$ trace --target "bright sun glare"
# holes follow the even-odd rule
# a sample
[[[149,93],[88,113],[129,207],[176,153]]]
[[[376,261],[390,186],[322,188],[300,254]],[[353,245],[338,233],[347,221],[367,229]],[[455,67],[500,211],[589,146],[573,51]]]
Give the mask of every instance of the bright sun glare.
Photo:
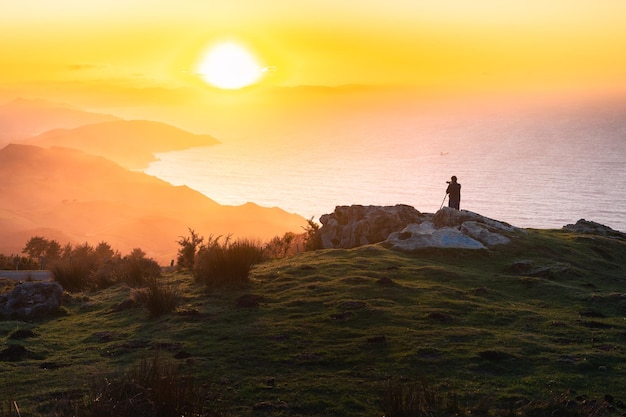
[[[210,84],[216,87],[224,89],[238,89],[253,84],[258,81],[262,73],[262,69],[255,59],[253,55],[241,45],[234,42],[223,42],[212,47],[200,63],[198,71],[202,78]]]

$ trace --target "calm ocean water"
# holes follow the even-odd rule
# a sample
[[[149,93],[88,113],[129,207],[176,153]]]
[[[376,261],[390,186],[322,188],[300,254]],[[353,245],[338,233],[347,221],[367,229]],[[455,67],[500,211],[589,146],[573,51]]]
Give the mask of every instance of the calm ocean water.
[[[237,205],[250,201],[263,206],[278,207],[309,218],[332,212],[337,205],[381,205],[408,204],[423,212],[434,212],[440,208],[445,195],[446,181],[455,174],[462,185],[462,208],[521,227],[538,228],[558,228],[582,218],[595,221],[626,232],[626,107],[613,104],[609,106],[582,106],[546,111],[511,111],[486,115],[450,114],[436,117],[416,111],[358,114],[326,124],[314,122],[278,132],[256,132],[253,144],[221,137],[222,145],[161,154],[146,172],[177,185],[187,185],[222,204]]]

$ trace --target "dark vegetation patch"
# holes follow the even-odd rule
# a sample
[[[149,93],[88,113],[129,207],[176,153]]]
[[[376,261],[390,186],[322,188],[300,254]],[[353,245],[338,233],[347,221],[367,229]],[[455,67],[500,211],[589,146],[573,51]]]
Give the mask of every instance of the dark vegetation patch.
[[[0,361],[7,362],[15,362],[24,360],[29,359],[42,359],[42,356],[33,352],[25,347],[24,345],[18,344],[8,344],[5,348],[0,351]]]
[[[98,343],[107,343],[115,340],[119,340],[125,337],[126,335],[119,333],[111,331],[99,331],[101,332],[96,332],[91,335],[91,339],[92,339]]]
[[[583,310],[579,312],[580,317],[600,318],[606,318],[606,315],[600,312],[593,310]]]
[[[265,298],[263,296],[254,294],[245,294],[237,298],[236,303],[237,308],[258,308],[261,302],[263,302]]]
[[[66,367],[70,366],[69,364],[60,362],[41,362],[39,366],[39,369],[46,370],[55,370]]]
[[[382,277],[377,280],[376,283],[381,286],[392,287],[390,286],[395,286],[398,284],[392,279],[388,277]]]
[[[440,312],[431,312],[427,314],[427,316],[429,320],[437,321],[443,323],[451,323],[455,321],[455,318],[451,315],[446,313]]]
[[[334,313],[330,314],[330,317],[336,320],[346,320],[354,316],[354,313],[353,313],[349,311],[345,311],[345,312]]]
[[[367,338],[366,341],[368,344],[377,344],[386,343],[387,341],[387,339],[385,335],[379,335],[375,336],[372,336]]]
[[[606,323],[597,321],[593,321],[577,320],[576,322],[582,326],[587,328],[596,329],[609,329],[613,328],[613,325]]]
[[[9,335],[9,339],[17,340],[31,338],[38,336],[32,330],[26,329],[18,329],[13,332]]]
[[[494,350],[487,350],[479,352],[479,357],[486,360],[491,361],[500,361],[512,359],[516,358],[512,355],[508,353],[502,351]]]

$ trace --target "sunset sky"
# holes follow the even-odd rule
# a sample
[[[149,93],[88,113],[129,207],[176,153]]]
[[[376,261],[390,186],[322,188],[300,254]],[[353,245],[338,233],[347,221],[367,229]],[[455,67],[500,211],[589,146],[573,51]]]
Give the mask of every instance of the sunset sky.
[[[626,86],[626,3],[622,0],[537,0],[517,1],[495,0],[446,0],[430,1],[408,0],[362,0],[358,2],[327,0],[306,1],[280,0],[269,1],[249,0],[208,1],[196,0],[41,0],[34,2],[18,0],[0,0],[0,47],[1,89],[10,90],[16,86],[77,83],[145,88],[198,86],[197,67],[211,44],[221,40],[233,40],[244,46],[266,70],[258,84],[275,86],[368,84],[373,85],[409,85],[424,89],[465,91],[582,90],[623,90]]]

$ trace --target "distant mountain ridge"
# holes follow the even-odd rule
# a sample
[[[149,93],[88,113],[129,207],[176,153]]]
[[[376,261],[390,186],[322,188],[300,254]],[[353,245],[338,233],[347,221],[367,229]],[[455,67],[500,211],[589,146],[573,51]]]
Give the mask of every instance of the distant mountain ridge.
[[[60,244],[89,242],[94,245],[104,240],[123,253],[127,253],[138,246],[160,262],[167,262],[175,257],[177,250],[176,240],[191,228],[204,235],[243,237],[266,240],[289,231],[300,233],[306,222],[304,218],[277,208],[266,208],[250,203],[240,206],[222,206],[204,195],[185,186],[174,186],[155,177],[139,172],[132,172],[103,157],[90,155],[78,150],[58,147],[47,149],[30,145],[11,144],[0,150],[0,216],[0,253],[8,254],[20,252],[28,238],[37,235],[52,239],[69,238],[70,242],[58,240]]]
[[[20,140],[56,128],[72,128],[84,125],[117,120],[121,119],[112,115],[95,113],[81,110],[65,104],[54,103],[47,101],[18,98],[0,106],[0,146],[9,142]]]
[[[209,135],[201,135],[190,133],[164,123],[144,120],[116,120],[86,125],[71,129],[55,129],[27,139],[23,143],[49,148],[59,146],[82,150],[87,153],[103,156],[116,162],[129,169],[145,169],[151,161],[155,160],[155,153],[187,149],[193,147],[216,145],[219,141]]]

